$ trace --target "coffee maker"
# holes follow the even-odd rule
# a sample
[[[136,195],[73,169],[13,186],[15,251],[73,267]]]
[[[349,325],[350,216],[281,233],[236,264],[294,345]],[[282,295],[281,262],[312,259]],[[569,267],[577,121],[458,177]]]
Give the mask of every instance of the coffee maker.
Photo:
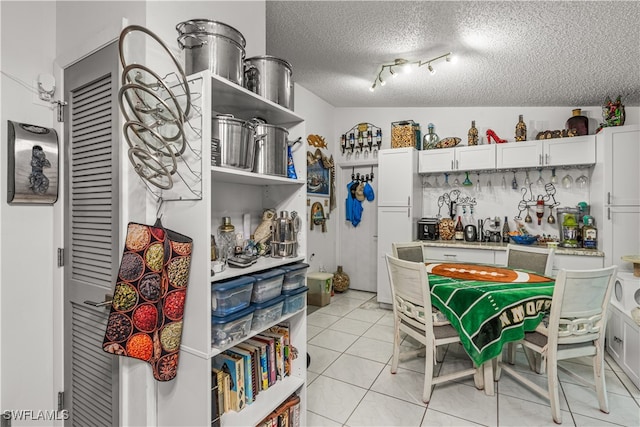
[[[418,234],[417,236],[418,240],[436,240],[439,238],[438,223],[439,222],[437,218],[421,218],[417,224]]]

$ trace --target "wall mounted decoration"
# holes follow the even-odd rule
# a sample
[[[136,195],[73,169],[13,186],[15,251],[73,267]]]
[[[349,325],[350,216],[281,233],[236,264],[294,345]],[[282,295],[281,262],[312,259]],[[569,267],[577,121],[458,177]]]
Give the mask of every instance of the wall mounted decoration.
[[[307,152],[307,193],[310,195],[330,198],[330,211],[336,208],[335,197],[335,164],[333,156],[328,157],[322,153],[318,147],[314,152]]]
[[[380,149],[382,144],[382,133],[380,128],[370,123],[359,123],[346,132],[341,135],[340,147],[342,155],[346,154],[347,160],[350,160],[354,153],[357,160],[362,152],[366,159],[371,152],[377,158],[377,153]]]
[[[319,135],[311,134],[306,137],[308,138],[307,139],[308,145],[318,148],[328,148],[324,137],[323,137]]]
[[[12,204],[52,204],[56,202],[58,197],[58,190],[59,150],[57,133],[54,129],[28,124],[15,122],[8,120],[8,176],[7,203]]]

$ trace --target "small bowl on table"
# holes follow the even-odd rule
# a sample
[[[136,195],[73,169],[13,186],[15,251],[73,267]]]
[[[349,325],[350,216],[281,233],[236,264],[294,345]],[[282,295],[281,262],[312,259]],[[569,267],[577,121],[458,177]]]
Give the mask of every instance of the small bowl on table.
[[[537,242],[538,238],[537,236],[531,235],[513,235],[509,237],[517,244],[526,245],[530,245]]]

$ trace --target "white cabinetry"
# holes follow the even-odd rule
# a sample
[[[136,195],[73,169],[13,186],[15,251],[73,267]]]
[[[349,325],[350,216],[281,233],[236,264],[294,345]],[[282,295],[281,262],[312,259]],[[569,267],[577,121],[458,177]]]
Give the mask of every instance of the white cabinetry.
[[[378,235],[377,244],[377,299],[380,304],[392,304],[391,292],[386,265],[385,254],[392,252],[391,244],[395,242],[408,242],[414,240],[417,235],[417,222],[422,212],[422,188],[418,172],[418,153],[414,148],[380,149],[378,159],[378,207],[377,218],[378,224],[377,231]]]
[[[190,123],[201,130],[201,170],[207,171],[202,178],[202,200],[167,203],[163,219],[166,226],[179,231],[193,238],[193,252],[189,286],[186,302],[183,333],[178,374],[174,380],[157,384],[157,425],[210,425],[212,420],[211,407],[211,359],[223,350],[211,346],[211,283],[217,281],[271,268],[303,259],[306,246],[306,166],[304,149],[293,151],[299,179],[293,180],[287,178],[255,174],[251,172],[210,166],[211,152],[211,116],[220,113],[231,113],[240,118],[264,117],[269,123],[288,127],[292,138],[304,135],[302,119],[294,113],[243,88],[216,76],[207,71],[190,76],[190,80],[200,82],[197,110],[201,112],[201,117],[192,119]],[[252,219],[251,232],[259,225],[263,208],[300,212],[302,223],[298,237],[299,246],[297,259],[261,258],[257,264],[245,269],[228,268],[222,274],[210,275],[210,236],[215,234],[223,216],[230,216],[239,231],[242,227],[242,215],[250,212]],[[222,417],[222,426],[253,425],[258,423],[295,391],[301,398],[301,424],[305,425],[306,409],[306,309],[280,318],[290,323],[291,344],[297,348],[300,356],[292,364],[292,375],[259,394],[255,402],[239,412],[229,412]]]
[[[621,261],[620,256],[640,253],[640,185],[640,169],[637,164],[640,157],[640,125],[604,128],[597,136],[597,151],[598,161],[593,170],[591,182],[591,213],[596,219],[599,232],[599,249],[605,253],[605,266],[619,265],[618,271],[632,271],[632,264]]]
[[[456,248],[426,247],[426,261],[433,262],[450,262],[465,263],[463,262],[486,264],[495,264],[494,250],[478,249]]]
[[[455,171],[488,170],[495,169],[496,165],[496,145],[479,145],[477,146],[467,146],[444,149],[424,150],[419,153],[419,173],[431,173]]]
[[[617,306],[610,305],[609,310],[610,311],[607,325],[606,340],[606,346],[609,353],[639,389],[640,387],[640,327],[635,323],[631,317],[619,310]]]
[[[518,142],[496,144],[496,165],[497,169],[558,166],[571,165],[587,165],[596,163],[596,144],[594,135],[587,136]]]

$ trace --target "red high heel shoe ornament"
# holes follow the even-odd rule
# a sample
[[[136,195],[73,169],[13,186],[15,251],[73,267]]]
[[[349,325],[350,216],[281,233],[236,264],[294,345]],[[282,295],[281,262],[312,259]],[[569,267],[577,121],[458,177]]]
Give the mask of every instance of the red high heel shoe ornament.
[[[494,141],[496,143],[505,143],[508,141],[504,139],[502,139],[491,129],[486,130],[487,140],[490,145],[492,137]]]

